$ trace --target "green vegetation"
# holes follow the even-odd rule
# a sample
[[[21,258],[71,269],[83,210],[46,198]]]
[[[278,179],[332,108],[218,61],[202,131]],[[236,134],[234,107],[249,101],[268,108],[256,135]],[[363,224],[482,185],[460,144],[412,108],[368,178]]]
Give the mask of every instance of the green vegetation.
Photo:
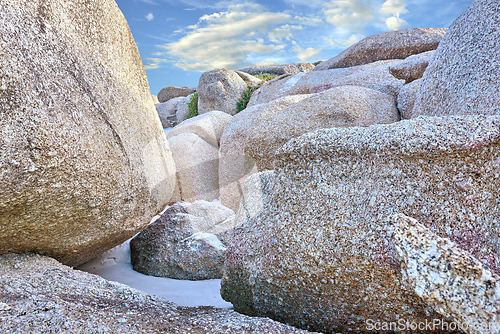
[[[258,89],[264,83],[277,77],[277,75],[273,75],[265,73],[259,73],[261,74],[253,75],[262,81],[261,85],[255,86],[248,85],[244,92],[242,94],[240,98],[237,103],[237,113],[238,113],[246,108],[249,101],[254,91]]]
[[[257,86],[251,87],[253,86],[248,85],[244,92],[242,94],[240,98],[237,103],[237,113],[238,113],[246,108],[249,101],[254,91],[258,89],[260,86],[261,85]]]
[[[194,117],[198,115],[198,94],[196,91],[192,96],[188,104],[189,113],[188,114],[187,119]]]
[[[273,79],[277,77],[279,75],[274,75],[266,73],[261,73],[259,74],[253,75],[258,78],[264,82],[266,82]]]

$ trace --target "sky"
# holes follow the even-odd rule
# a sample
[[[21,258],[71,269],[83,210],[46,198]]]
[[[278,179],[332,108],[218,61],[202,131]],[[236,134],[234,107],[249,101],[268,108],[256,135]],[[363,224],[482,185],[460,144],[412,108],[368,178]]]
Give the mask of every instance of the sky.
[[[163,88],[169,86],[181,86],[196,87],[201,73],[218,68],[238,69],[255,65],[282,64],[301,62],[313,62],[332,58],[351,45],[370,35],[394,30],[421,27],[448,27],[471,4],[473,0],[276,0],[272,1],[250,0],[217,1],[191,0],[115,0],[126,18],[139,49],[147,74],[152,94],[156,94]]]

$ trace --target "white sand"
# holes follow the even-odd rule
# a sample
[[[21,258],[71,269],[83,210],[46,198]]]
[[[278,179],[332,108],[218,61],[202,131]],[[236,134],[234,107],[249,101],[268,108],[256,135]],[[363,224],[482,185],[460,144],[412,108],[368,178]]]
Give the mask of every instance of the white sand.
[[[129,240],[123,244],[116,247],[106,252],[99,257],[84,264],[77,269],[98,275],[108,280],[118,282],[153,295],[160,296],[181,306],[214,306],[224,308],[232,308],[232,304],[224,301],[220,295],[220,279],[198,281],[180,280],[145,275],[133,270],[130,260],[130,251]]]

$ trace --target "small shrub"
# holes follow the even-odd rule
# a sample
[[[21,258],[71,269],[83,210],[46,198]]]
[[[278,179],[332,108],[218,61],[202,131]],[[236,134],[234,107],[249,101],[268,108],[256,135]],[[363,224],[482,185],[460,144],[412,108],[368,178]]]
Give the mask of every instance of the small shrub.
[[[262,86],[261,85],[265,82],[273,79],[277,77],[277,75],[273,75],[265,73],[261,73],[259,74],[253,75],[263,81],[262,82],[261,84],[257,86],[252,86],[248,85],[244,92],[242,94],[240,98],[237,103],[237,113],[238,113],[246,108],[249,101],[254,91],[255,91]]]
[[[264,82],[266,82],[275,78],[279,76],[277,75],[276,75],[265,73],[261,73],[259,74],[253,75]]]
[[[249,85],[248,85],[246,89],[245,89],[237,103],[237,113],[238,113],[246,108],[249,101],[254,91],[258,89],[261,86],[257,86],[253,87]]]
[[[189,113],[188,114],[187,119],[194,117],[198,115],[198,94],[196,91],[192,96],[188,104]]]

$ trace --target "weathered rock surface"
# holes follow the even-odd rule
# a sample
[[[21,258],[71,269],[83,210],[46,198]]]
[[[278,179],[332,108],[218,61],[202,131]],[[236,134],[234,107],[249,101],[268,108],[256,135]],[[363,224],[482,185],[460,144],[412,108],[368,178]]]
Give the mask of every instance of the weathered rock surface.
[[[152,94],[151,96],[153,100],[154,105],[155,104],[159,104],[160,103],[157,97],[157,96]]]
[[[400,319],[417,322],[441,318],[438,314],[433,314],[417,294],[407,289],[402,279],[400,263],[389,245],[389,237],[386,231],[387,218],[396,212],[405,212],[432,228],[437,235],[448,238],[480,261],[491,271],[498,274],[499,217],[500,213],[499,198],[495,195],[500,184],[500,117],[463,117],[422,118],[385,125],[317,130],[291,140],[277,152],[275,164],[275,182],[271,201],[259,215],[243,224],[250,232],[235,233],[226,255],[226,267],[232,267],[222,282],[223,297],[235,304],[236,310],[270,317],[299,326],[327,332],[345,330],[366,331],[366,320],[393,321]]]
[[[269,107],[265,108],[261,107],[261,111],[248,111],[255,114],[252,121],[241,131],[246,131],[246,139],[243,145],[245,154],[249,156],[255,160],[259,171],[273,168],[275,151],[291,139],[316,129],[337,127],[368,126],[375,124],[389,124],[400,120],[399,113],[396,107],[396,101],[393,96],[371,89],[358,86],[339,86],[317,94],[312,94],[294,104],[280,110],[275,110]]]
[[[134,238],[130,243],[132,264],[135,270],[149,275],[193,280],[221,278],[226,248],[215,234],[224,232],[233,228],[235,212],[218,204],[202,201],[198,201],[190,205],[186,203],[177,203],[168,209],[163,215]]]
[[[247,82],[247,85],[255,87],[260,85],[261,83],[262,85],[262,80],[250,74],[243,72],[239,71],[235,71],[246,84]]]
[[[2,1],[0,17],[0,176],[0,253],[34,251],[49,255],[68,265],[78,265],[130,238],[149,223],[150,218],[163,209],[172,193],[175,179],[175,167],[152,100],[147,79],[138,50],[125,19],[114,1],[84,1],[36,0],[27,2],[19,1]]]
[[[451,26],[442,42],[438,48],[422,79],[422,83],[415,104],[413,118],[422,115],[438,116],[451,115],[484,114],[491,115],[500,113],[500,96],[498,92],[500,88],[500,83],[497,76],[500,60],[500,53],[492,50],[498,50],[500,46],[500,31],[498,27],[500,23],[500,1],[477,0],[462,14],[455,21]]]
[[[416,220],[400,214],[392,217],[391,221],[394,225],[393,240],[399,259],[402,263],[403,280],[428,304],[435,310],[448,318],[453,319],[457,328],[462,329],[467,333],[500,333],[500,296],[499,291],[500,277],[494,274],[479,261],[468,253],[446,238],[442,238],[432,232]]]
[[[185,97],[197,91],[193,88],[185,87],[180,87],[170,86],[172,87],[167,87],[162,89],[158,94],[157,97],[160,103],[163,103],[168,101],[174,98],[181,97]]]
[[[161,122],[163,128],[169,128],[175,126],[177,119],[176,115],[179,103],[183,101],[184,97],[177,97],[172,99],[171,99],[166,102],[162,103],[156,105],[156,109]]]
[[[276,75],[293,74],[301,72],[306,72],[311,71],[316,67],[310,63],[293,63],[291,64],[277,65],[257,66],[245,68],[239,71],[248,73],[252,75],[265,74]]]
[[[350,85],[360,86],[380,91],[380,92],[396,96],[400,88],[404,82],[391,75],[389,71],[389,67],[400,62],[400,60],[386,60],[364,65],[347,68],[341,68],[322,71],[315,71],[279,77],[267,82],[260,88],[253,93],[247,107],[269,102],[285,96],[304,94],[318,93],[336,87]]]
[[[371,63],[379,60],[398,59],[404,59],[412,55],[436,49],[444,35],[447,29],[443,28],[414,28],[410,29],[387,32],[370,36],[353,45],[335,57],[318,64],[313,71],[318,71],[336,68],[342,68]]]
[[[236,114],[236,105],[243,92],[247,87],[247,83],[234,71],[226,69],[217,69],[212,71],[203,73],[200,78],[197,90],[198,94],[198,113],[201,114],[215,110],[219,110],[232,115]]]
[[[410,56],[399,63],[390,66],[389,69],[391,74],[398,79],[405,80],[406,85],[407,84],[415,80],[422,78],[423,74],[427,68],[428,64],[435,52],[434,50],[421,53],[416,55]]]
[[[219,160],[219,150],[197,135],[193,133],[187,132],[172,137],[168,140],[172,153],[173,159],[175,162],[177,180],[176,187],[180,197],[175,199],[191,202],[197,200],[205,200],[210,201],[219,198],[219,180],[218,176]]]
[[[211,307],[182,307],[159,297],[152,296],[118,283],[105,280],[97,276],[69,268],[50,258],[33,255],[21,255],[7,254],[0,257],[0,331],[5,334],[18,333],[90,333],[232,333],[306,333],[306,332],[263,318],[252,318],[228,310]]]
[[[220,140],[219,181],[221,203],[225,206],[237,212],[242,194],[244,184],[247,177],[252,174],[258,172],[255,160],[243,152],[246,145],[248,130],[260,121],[260,119],[265,117],[273,112],[277,112],[308,97],[307,95],[297,95],[280,99],[272,102],[266,105],[255,106],[251,108],[247,108],[233,117],[226,127]]]
[[[265,191],[265,188],[269,189],[274,179],[274,171],[270,170],[265,171],[250,175],[245,181],[243,185],[241,201],[234,221],[234,226],[236,227],[242,224],[246,221],[255,217],[263,210],[264,204],[270,202],[270,198],[265,196],[270,196],[270,193]]]
[[[189,119],[180,124],[173,129],[167,132],[167,140],[177,135],[184,133],[192,133],[197,135],[208,143],[217,148],[219,147],[219,142],[225,127],[232,118],[229,114],[219,111],[212,111]]]
[[[399,91],[397,99],[397,107],[400,113],[401,119],[411,119],[415,101],[420,85],[422,79],[418,79],[402,86]]]

